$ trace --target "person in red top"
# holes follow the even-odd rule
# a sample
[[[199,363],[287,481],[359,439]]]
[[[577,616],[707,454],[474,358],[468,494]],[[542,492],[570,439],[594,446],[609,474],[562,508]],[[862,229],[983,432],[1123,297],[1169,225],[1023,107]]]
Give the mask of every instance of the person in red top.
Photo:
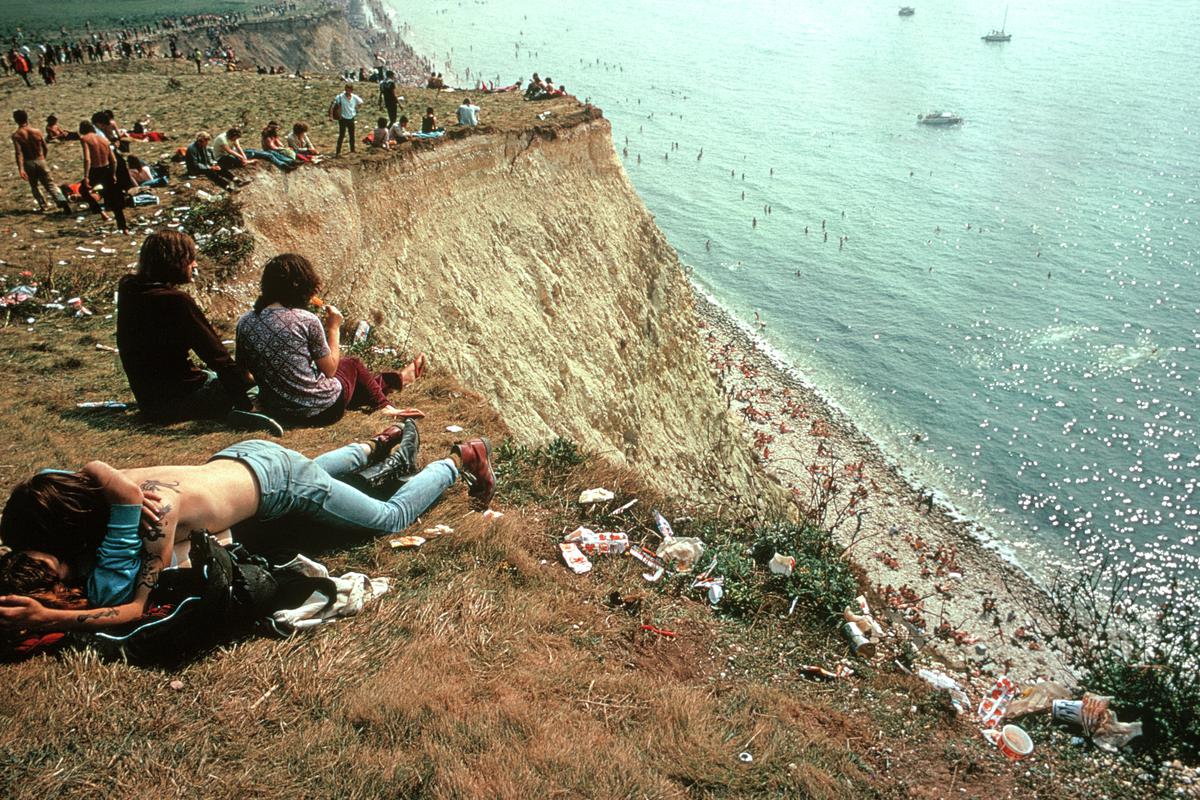
[[[28,181],[35,200],[40,210],[45,211],[47,204],[39,189],[39,183],[53,197],[57,205],[66,213],[70,213],[71,209],[63,193],[53,181],[45,159],[48,153],[44,136],[41,131],[29,125],[27,112],[21,109],[13,111],[13,118],[18,127],[12,136],[18,173],[21,178]]]
[[[19,51],[15,49],[10,51],[9,58],[9,63],[11,67],[24,81],[28,87],[33,88],[29,75],[31,71],[31,66],[29,60]]]
[[[116,162],[109,143],[105,137],[97,133],[92,123],[87,121],[82,121],[79,126],[80,139],[83,155],[83,165],[84,177],[81,193],[87,201],[90,209],[93,213],[99,213],[105,219],[110,218],[103,211],[92,195],[92,187],[100,187],[107,207],[116,218],[119,229],[123,233],[129,232],[124,210],[124,195],[117,183]]]

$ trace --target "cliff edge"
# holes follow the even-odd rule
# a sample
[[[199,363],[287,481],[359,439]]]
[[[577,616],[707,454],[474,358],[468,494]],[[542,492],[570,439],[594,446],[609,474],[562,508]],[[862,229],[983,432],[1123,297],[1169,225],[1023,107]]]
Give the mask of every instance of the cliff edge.
[[[531,444],[563,436],[617,462],[632,466],[658,488],[716,500],[733,493],[778,506],[784,495],[756,466],[710,376],[698,337],[693,298],[677,258],[636,193],[614,152],[609,122],[593,110],[575,124],[540,126],[521,132],[482,128],[435,144],[292,175],[266,174],[244,195],[247,223],[258,239],[258,257],[291,250],[309,254],[328,278],[327,299],[381,327],[386,337],[427,353],[472,388],[491,398],[518,440]]]

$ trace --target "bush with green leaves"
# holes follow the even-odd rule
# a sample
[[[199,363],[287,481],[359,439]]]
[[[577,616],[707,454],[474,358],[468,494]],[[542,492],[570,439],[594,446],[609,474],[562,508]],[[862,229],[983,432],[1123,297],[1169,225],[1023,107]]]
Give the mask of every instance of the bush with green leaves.
[[[254,249],[254,239],[242,229],[244,222],[240,207],[227,194],[211,201],[202,201],[197,198],[182,220],[182,230],[194,238],[200,251],[215,263],[217,268],[215,278],[219,283],[228,280],[252,257]]]

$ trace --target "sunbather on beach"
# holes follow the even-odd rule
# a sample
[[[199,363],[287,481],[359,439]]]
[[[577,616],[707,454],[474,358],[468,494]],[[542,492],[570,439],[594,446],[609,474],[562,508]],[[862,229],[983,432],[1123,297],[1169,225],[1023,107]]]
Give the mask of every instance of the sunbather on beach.
[[[482,437],[454,445],[448,458],[430,463],[384,501],[364,494],[341,479],[383,461],[405,434],[402,428],[393,425],[366,442],[353,443],[311,459],[272,442],[251,439],[222,449],[202,465],[117,469],[101,461],[90,462],[79,472],[44,471],[14,487],[0,518],[0,539],[14,550],[0,560],[0,629],[93,630],[126,624],[140,618],[161,571],[171,567],[177,542],[186,542],[194,531],[228,539],[228,528],[247,520],[271,521],[288,515],[339,531],[389,534],[406,528],[463,475],[475,504],[487,506],[495,490],[490,443]]]

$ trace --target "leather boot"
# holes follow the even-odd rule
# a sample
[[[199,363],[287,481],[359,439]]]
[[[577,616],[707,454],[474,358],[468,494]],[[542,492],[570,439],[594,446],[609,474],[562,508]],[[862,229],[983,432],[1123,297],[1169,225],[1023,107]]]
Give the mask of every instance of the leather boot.
[[[346,482],[372,496],[384,498],[389,497],[404,484],[409,477],[417,472],[419,443],[419,434],[415,423],[411,418],[404,422],[402,433],[390,454],[381,460],[367,465],[357,470],[347,478]]]
[[[495,491],[495,477],[490,463],[491,451],[490,441],[482,437],[455,444],[451,450],[460,456],[462,476],[469,486],[468,494],[480,508],[488,508]]]

